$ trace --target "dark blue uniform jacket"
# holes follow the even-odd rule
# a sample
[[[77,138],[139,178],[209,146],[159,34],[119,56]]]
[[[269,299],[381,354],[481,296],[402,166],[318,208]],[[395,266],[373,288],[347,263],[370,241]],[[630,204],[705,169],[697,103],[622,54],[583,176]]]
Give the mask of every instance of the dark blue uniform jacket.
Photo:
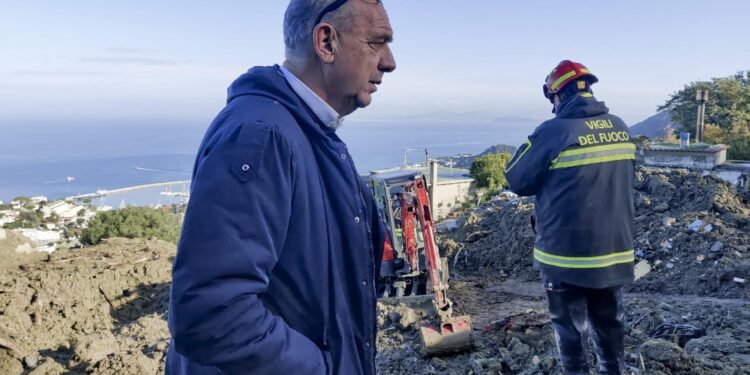
[[[507,165],[506,176],[510,189],[520,195],[527,196],[535,195],[536,238],[534,252],[535,264],[546,278],[587,288],[604,288],[621,285],[633,280],[634,244],[635,229],[633,195],[635,147],[631,141],[628,128],[621,119],[608,113],[607,107],[586,92],[575,97],[560,109],[555,118],[542,123]]]
[[[288,85],[278,66],[254,68],[237,79],[229,88],[227,104],[209,127],[196,158],[190,199],[174,264],[169,310],[169,327],[173,338],[167,358],[166,374],[374,374],[376,323],[375,271],[379,268],[384,238],[370,192],[358,175],[346,146],[334,131],[324,126]]]

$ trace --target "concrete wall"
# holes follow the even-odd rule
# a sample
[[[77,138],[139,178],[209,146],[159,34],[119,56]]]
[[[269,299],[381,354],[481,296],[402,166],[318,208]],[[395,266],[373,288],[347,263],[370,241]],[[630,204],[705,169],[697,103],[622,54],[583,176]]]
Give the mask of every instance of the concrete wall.
[[[650,166],[673,167],[695,169],[712,169],[717,166],[723,164],[726,160],[726,150],[708,153],[704,152],[675,152],[660,150],[650,150],[646,149],[644,152],[644,160],[645,164]]]
[[[435,217],[435,221],[445,218],[455,205],[459,205],[467,201],[469,195],[469,191],[475,181],[472,179],[464,179],[460,180],[446,180],[438,181],[437,189],[435,191],[435,199],[434,205],[436,208]]]

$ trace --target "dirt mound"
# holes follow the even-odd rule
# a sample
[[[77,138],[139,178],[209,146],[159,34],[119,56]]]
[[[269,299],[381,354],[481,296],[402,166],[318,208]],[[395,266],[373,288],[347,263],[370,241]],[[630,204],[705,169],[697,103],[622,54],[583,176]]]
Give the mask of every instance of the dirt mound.
[[[530,222],[533,211],[533,200],[528,198],[514,198],[502,197],[480,208],[463,220],[463,226],[455,231],[439,237],[439,246],[451,248],[456,247],[457,251],[448,251],[447,255],[453,258],[457,273],[500,276],[526,280],[538,280],[538,271],[534,270],[532,254],[535,235],[531,227]],[[452,247],[451,242],[459,244]]]
[[[45,258],[47,254],[33,251],[33,245],[31,240],[20,234],[12,230],[4,229],[0,228],[0,272],[9,268],[14,268],[21,264]]]
[[[99,246],[90,248],[58,251],[41,259],[11,266],[4,265],[5,269],[0,275],[0,339],[13,345],[0,345],[0,369],[11,366],[17,370],[19,365],[37,373],[61,373],[65,372],[103,374],[137,373],[142,374],[163,372],[163,359],[170,339],[165,319],[174,245],[161,241],[112,239]],[[2,346],[16,346],[18,351],[3,350]]]

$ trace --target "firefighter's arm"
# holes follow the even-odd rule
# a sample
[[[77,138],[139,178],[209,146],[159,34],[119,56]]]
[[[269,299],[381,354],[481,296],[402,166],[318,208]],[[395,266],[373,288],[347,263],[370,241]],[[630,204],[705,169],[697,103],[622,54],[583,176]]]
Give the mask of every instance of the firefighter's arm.
[[[267,124],[243,124],[221,136],[218,141],[206,146],[197,165],[174,266],[169,315],[169,325],[177,352],[198,364],[217,367],[225,374],[247,373],[323,374],[327,371],[322,352],[311,340],[289,326],[282,318],[271,313],[258,297],[267,291],[272,271],[280,255],[290,220],[292,200],[293,160],[288,143]]]
[[[547,124],[541,124],[528,139],[525,143],[521,145],[512,159],[506,164],[505,176],[510,190],[521,196],[531,196],[537,194],[538,191],[549,171],[552,160],[556,157],[557,151],[557,141],[558,135]]]

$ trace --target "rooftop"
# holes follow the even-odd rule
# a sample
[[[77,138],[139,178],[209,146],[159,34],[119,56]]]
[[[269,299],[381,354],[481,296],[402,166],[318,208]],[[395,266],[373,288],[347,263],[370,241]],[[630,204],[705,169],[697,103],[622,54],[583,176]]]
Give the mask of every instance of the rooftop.
[[[648,150],[659,151],[681,152],[692,153],[717,153],[729,149],[728,146],[721,144],[714,145],[701,143],[692,144],[686,147],[682,147],[678,144],[666,143],[656,143],[644,146],[644,149]]]

